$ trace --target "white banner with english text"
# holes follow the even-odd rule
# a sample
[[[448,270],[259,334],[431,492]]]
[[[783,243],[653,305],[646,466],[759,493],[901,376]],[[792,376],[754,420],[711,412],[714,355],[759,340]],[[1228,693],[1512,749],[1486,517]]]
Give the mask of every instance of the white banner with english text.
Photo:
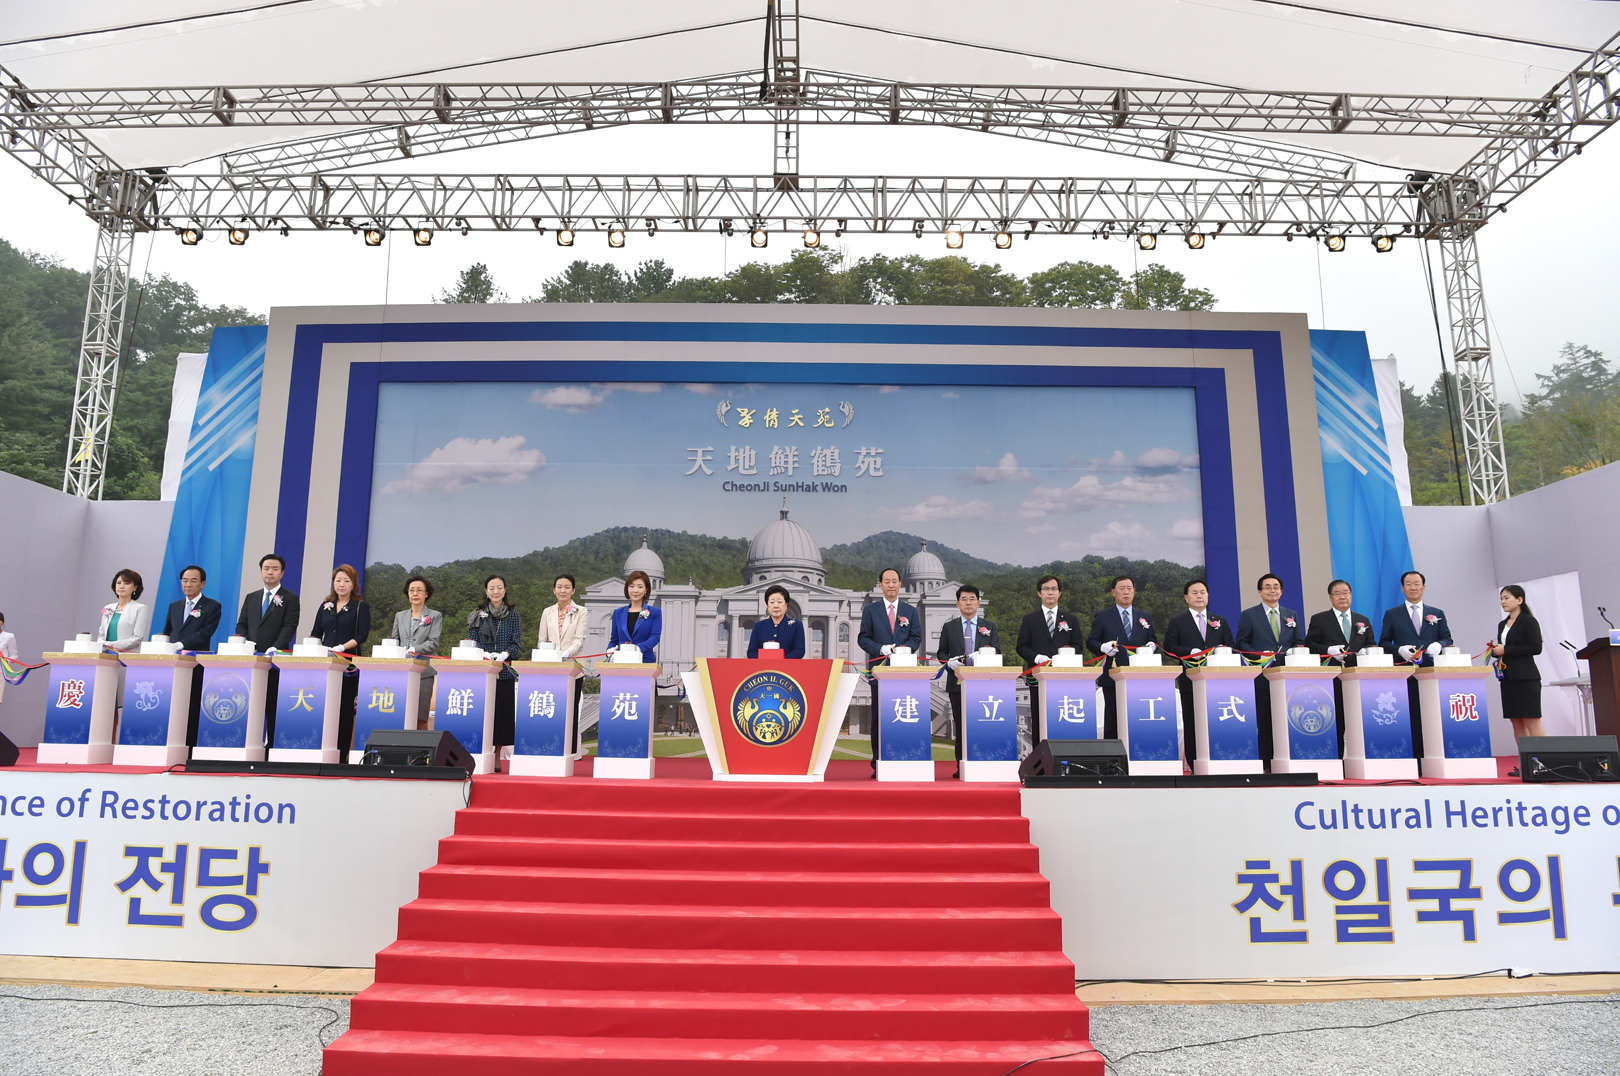
[[[1247,788],[1025,788],[1022,803],[1064,930],[1064,948],[1081,980],[1460,975],[1510,969],[1550,972],[1620,972],[1620,785],[1502,785]]]
[[[399,907],[416,898],[419,872],[436,863],[438,839],[450,834],[467,791],[461,781],[428,781],[0,770],[0,954],[344,967],[374,967],[375,953],[396,939]]]

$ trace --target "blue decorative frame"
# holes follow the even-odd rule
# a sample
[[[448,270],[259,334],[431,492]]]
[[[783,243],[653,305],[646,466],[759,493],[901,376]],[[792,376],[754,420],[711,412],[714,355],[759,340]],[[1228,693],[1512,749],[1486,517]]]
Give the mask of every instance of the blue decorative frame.
[[[1281,337],[1278,332],[1205,330],[822,323],[590,322],[481,322],[302,324],[295,331],[275,539],[293,580],[302,575],[315,425],[325,345],[440,342],[567,341],[954,345],[1239,350],[1253,354],[1270,567],[1291,592],[1299,592],[1301,573],[1291,440]],[[1215,605],[1240,609],[1245,592],[1238,574],[1237,535],[1226,383],[1222,369],[1190,367],[1006,366],[974,364],[807,363],[775,362],[747,366],[748,382],[775,383],[1160,387],[1190,387],[1195,389],[1206,567]],[[351,363],[333,563],[366,564],[378,397],[382,382],[557,381],[656,381],[725,382],[738,380],[740,365],[723,361],[452,360],[417,362],[359,362]]]

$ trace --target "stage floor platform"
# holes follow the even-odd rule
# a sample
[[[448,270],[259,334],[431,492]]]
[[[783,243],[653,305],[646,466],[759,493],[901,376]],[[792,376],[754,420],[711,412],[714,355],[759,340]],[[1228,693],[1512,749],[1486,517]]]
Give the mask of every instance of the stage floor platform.
[[[1430,778],[1420,778],[1414,781],[1323,781],[1322,785],[1345,786],[1384,786],[1393,784],[1440,785],[1501,784],[1521,784],[1521,779],[1508,773],[1518,768],[1519,760],[1516,756],[1499,756],[1495,760],[1499,777],[1493,779],[1475,779],[1463,781],[1443,781]],[[144,774],[164,772],[165,767],[41,765],[37,762],[37,748],[21,748],[15,769],[51,772],[91,772],[115,774]],[[706,758],[667,757],[657,759],[655,780],[712,780],[711,766]],[[826,776],[827,783],[872,781],[871,764],[864,760],[835,760],[829,763]],[[952,761],[935,761],[935,788],[966,788],[977,787],[951,778],[957,764]],[[594,758],[589,756],[576,761],[575,777],[592,777]],[[475,781],[506,780],[511,775],[498,773],[478,776]]]

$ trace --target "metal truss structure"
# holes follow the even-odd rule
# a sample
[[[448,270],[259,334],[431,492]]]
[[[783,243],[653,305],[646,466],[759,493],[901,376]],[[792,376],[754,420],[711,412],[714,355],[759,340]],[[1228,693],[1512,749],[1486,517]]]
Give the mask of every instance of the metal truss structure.
[[[1419,238],[1440,243],[1460,390],[1471,500],[1489,503],[1509,494],[1475,236],[1491,217],[1620,118],[1620,34],[1606,42],[1546,93],[1534,98],[1265,92],[1188,88],[918,85],[801,68],[797,0],[771,0],[764,70],[676,82],[619,84],[405,84],[57,89],[0,84],[0,147],[81,206],[101,227],[87,308],[65,488],[83,497],[100,495],[135,232],[173,228],[592,231],[620,228],[867,232],[1053,234]],[[946,126],[1190,166],[1217,178],[1176,179],[804,176],[800,173],[799,132],[802,124]],[[389,174],[349,171],[465,149],[610,127],[675,123],[773,125],[773,171],[760,176],[588,176]],[[219,156],[216,169],[125,169],[94,144],[97,130],[213,127],[272,131],[264,145]],[[1485,140],[1485,145],[1453,175],[1415,173],[1399,180],[1358,178],[1353,146],[1366,135]],[[1303,135],[1332,137],[1346,148],[1342,155],[1271,140]],[[297,128],[298,136],[278,141],[273,131]]]

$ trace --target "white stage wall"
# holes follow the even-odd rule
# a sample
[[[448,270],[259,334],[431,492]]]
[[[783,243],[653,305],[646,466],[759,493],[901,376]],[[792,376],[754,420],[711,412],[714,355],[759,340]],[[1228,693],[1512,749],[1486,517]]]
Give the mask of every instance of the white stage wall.
[[[450,834],[467,790],[457,781],[368,780],[0,770],[5,809],[0,818],[0,951],[7,954],[342,967],[373,967],[375,953],[396,939],[398,908],[418,895],[418,873],[437,862],[437,841]],[[80,901],[76,926],[68,902],[30,907],[31,898],[75,897]],[[73,884],[78,843],[82,842],[82,883]],[[61,875],[50,880],[56,861],[47,847],[60,852]],[[184,802],[186,819],[175,820],[179,800]],[[185,891],[173,902],[182,876]],[[144,861],[137,849],[153,850]]]
[[[6,615],[6,630],[16,635],[21,660],[34,664],[42,652],[59,650],[64,640],[80,632],[95,632],[102,606],[113,598],[110,583],[118,569],[132,568],[142,576],[146,589],[142,601],[149,604],[156,594],[173,501],[86,501],[0,471],[0,550],[4,550],[0,578],[0,611]],[[47,670],[38,670],[19,686],[6,685],[0,707],[0,731],[24,748],[36,745],[43,730]],[[164,611],[154,611],[155,629],[161,631]]]
[[[1412,785],[1221,789],[1024,789],[1023,806],[1064,930],[1064,950],[1080,979],[1305,978],[1465,974],[1517,967],[1541,972],[1620,971],[1620,933],[1615,852],[1620,835],[1620,788],[1573,785]],[[1540,884],[1532,891],[1528,872],[1509,869],[1506,883],[1526,899],[1514,900],[1502,891],[1502,869],[1516,859],[1535,867]],[[1340,898],[1329,893],[1323,874],[1340,860],[1354,863],[1364,880],[1357,895],[1353,869],[1334,872]],[[1466,893],[1446,902],[1413,890],[1460,888],[1464,866],[1471,872]],[[1550,912],[1540,922],[1500,922],[1499,914]],[[1240,910],[1256,887],[1239,876],[1278,875]],[[1359,930],[1375,930],[1382,918],[1393,938],[1378,941]],[[1379,861],[1385,861],[1387,900],[1378,893]],[[1553,899],[1553,864],[1561,876],[1561,898]],[[1450,906],[1454,919],[1420,921]],[[1563,917],[1563,938],[1557,938],[1553,912]],[[1340,922],[1351,924],[1350,937],[1340,937]],[[1290,889],[1299,862],[1299,892]]]

